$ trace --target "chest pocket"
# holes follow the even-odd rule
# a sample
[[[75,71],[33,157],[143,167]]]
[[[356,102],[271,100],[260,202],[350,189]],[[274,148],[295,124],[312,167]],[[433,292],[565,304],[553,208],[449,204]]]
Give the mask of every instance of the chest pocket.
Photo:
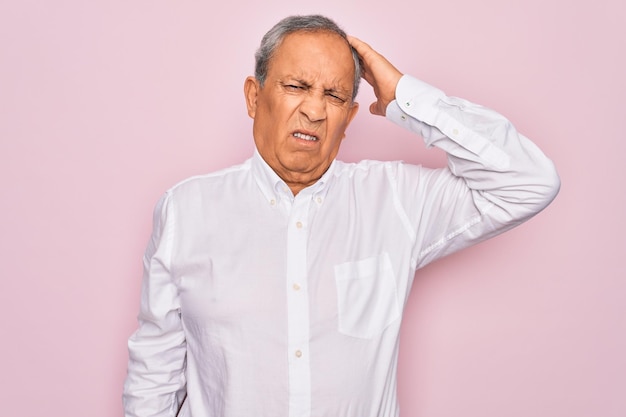
[[[363,259],[358,261],[339,264],[335,266],[334,270],[338,301],[338,331],[346,335],[361,338],[371,338],[380,333],[389,325],[400,317],[400,309],[392,265],[388,254],[384,253],[378,256]]]

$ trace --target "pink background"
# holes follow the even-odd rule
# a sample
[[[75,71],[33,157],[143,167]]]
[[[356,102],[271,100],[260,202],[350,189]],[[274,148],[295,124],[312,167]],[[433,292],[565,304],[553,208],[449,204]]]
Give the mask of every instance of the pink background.
[[[319,12],[332,16],[349,32],[369,42],[400,68],[448,92],[500,110],[554,159],[563,180],[562,192],[551,207],[519,229],[429,266],[418,274],[403,325],[400,366],[400,396],[403,416],[470,417],[622,417],[626,415],[626,360],[625,175],[626,15],[622,0],[571,1],[559,0],[458,0],[377,2],[332,0],[255,2],[145,1],[1,1],[0,7],[0,335],[2,416],[121,416],[121,389],[126,370],[126,339],[136,326],[142,254],[150,232],[152,207],[165,188],[188,176],[228,166],[249,157],[253,148],[242,92],[243,79],[253,71],[253,54],[264,31],[287,14]],[[436,167],[444,162],[442,153],[425,149],[419,140],[365,111],[373,95],[365,84],[359,99],[363,107],[348,132],[341,159],[401,159]]]

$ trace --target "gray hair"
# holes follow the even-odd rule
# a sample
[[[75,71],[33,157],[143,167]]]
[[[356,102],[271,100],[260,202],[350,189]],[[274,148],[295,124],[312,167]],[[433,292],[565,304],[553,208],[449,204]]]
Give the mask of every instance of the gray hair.
[[[346,33],[332,20],[322,15],[313,15],[299,16],[288,16],[280,21],[266,33],[262,39],[260,46],[255,55],[255,76],[262,87],[267,77],[270,62],[275,52],[286,36],[292,33],[301,31],[310,32],[328,32],[337,34],[348,42]],[[361,64],[359,55],[353,47],[348,43],[353,57],[355,70],[352,97],[352,101],[356,98],[361,78]]]

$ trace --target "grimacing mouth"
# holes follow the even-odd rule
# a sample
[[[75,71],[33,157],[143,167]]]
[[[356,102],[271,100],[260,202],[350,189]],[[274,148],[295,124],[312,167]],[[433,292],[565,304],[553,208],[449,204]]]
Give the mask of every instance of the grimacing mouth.
[[[318,137],[300,132],[294,132],[293,135],[294,137],[305,140],[310,141],[317,141],[319,140]]]

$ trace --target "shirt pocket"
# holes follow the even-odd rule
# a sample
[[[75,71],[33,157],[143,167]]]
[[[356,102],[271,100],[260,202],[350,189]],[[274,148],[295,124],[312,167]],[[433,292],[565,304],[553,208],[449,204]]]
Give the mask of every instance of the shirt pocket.
[[[400,317],[400,308],[398,300],[396,284],[389,255],[385,252],[380,255],[352,262],[348,262],[336,265],[334,269],[338,303],[338,331],[346,335],[361,338],[371,338],[380,333],[389,325]]]

